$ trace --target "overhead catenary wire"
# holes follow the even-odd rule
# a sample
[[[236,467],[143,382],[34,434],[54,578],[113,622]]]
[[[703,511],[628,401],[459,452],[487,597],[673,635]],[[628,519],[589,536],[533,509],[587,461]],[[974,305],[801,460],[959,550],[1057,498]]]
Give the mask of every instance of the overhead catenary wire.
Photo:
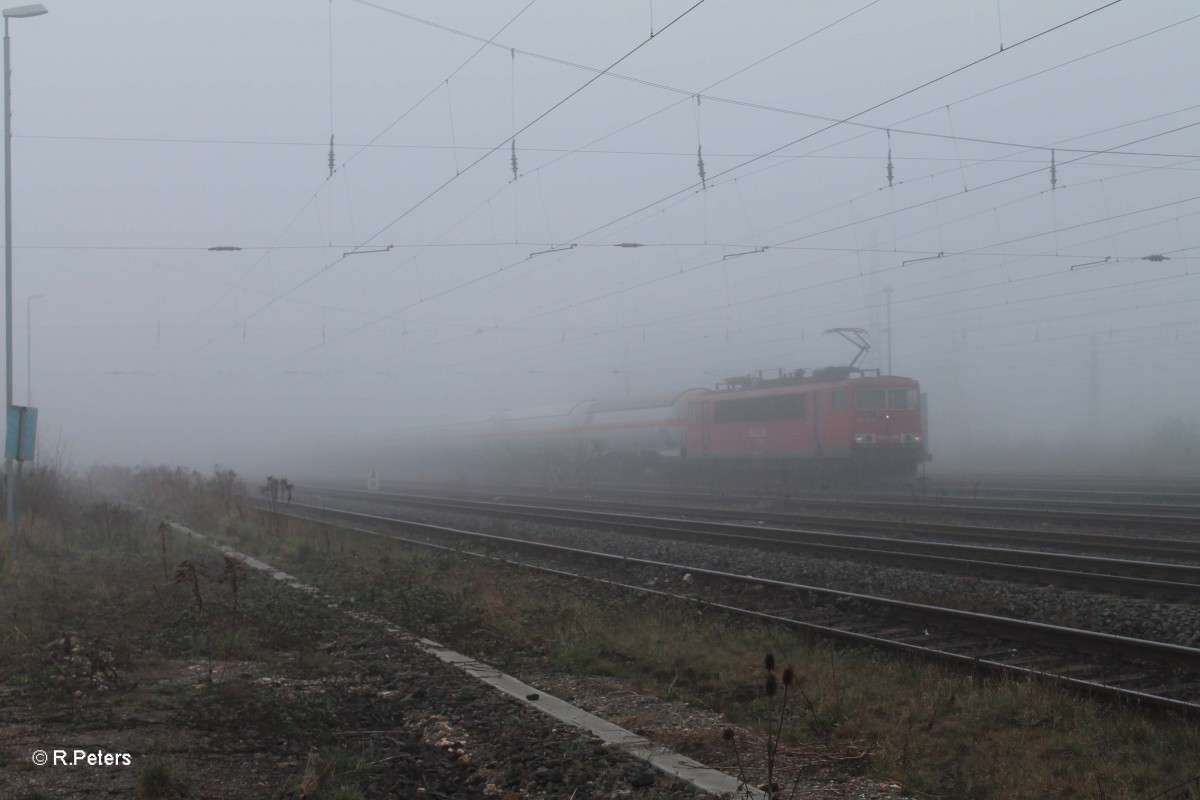
[[[1144,279],[1120,285],[1121,289],[1158,282],[1168,282],[1183,279],[1179,276],[1167,276],[1148,279]],[[718,338],[728,335],[729,331],[727,330],[723,333],[718,331],[707,334],[691,334],[688,339]],[[551,345],[536,345],[525,349],[526,352],[533,352],[542,350],[551,349]],[[465,361],[453,363],[447,366],[455,368],[462,368],[474,362]],[[770,341],[786,342],[791,340],[790,336],[786,335]],[[774,330],[777,326],[771,325],[758,326],[763,330]],[[1010,307],[1012,304],[998,303],[997,307]],[[1197,276],[1193,275],[1185,277],[1192,280]],[[736,329],[733,333],[740,333],[742,329]],[[1105,291],[1104,287],[1093,291]],[[819,319],[820,317],[811,317],[807,319]],[[577,358],[572,360],[577,362]]]
[[[675,271],[663,275],[640,282],[632,286],[627,286],[587,298],[577,299],[572,302],[569,307],[573,310],[577,310],[581,305],[621,294],[625,292],[640,288],[673,278],[680,273]],[[834,285],[850,280],[849,278],[841,278],[807,286],[794,291],[809,291],[815,288]],[[553,310],[549,310],[525,317],[517,321],[517,325],[553,313],[557,313]],[[696,266],[684,271],[690,271],[708,266],[723,263],[718,260],[712,260]],[[1011,243],[1017,239],[1007,241],[979,247],[975,249],[981,250],[990,247],[1002,246]],[[1106,221],[1106,219],[1101,219],[1078,225],[1069,226],[1072,228],[1077,228]],[[1025,239],[1048,234],[1044,232],[1042,233],[1020,238]],[[478,283],[486,275],[471,281],[473,283]],[[1161,206],[1165,208],[1176,203],[1167,203]],[[1178,202],[1187,202],[1199,198],[1189,198],[1188,200]],[[440,295],[444,296],[448,292],[441,292]],[[725,307],[728,303],[723,303],[721,307]],[[1158,209],[1142,209],[1145,211]],[[1127,216],[1130,214],[1124,214],[1120,216]],[[771,297],[778,296],[774,293]],[[1135,211],[1130,213],[1139,213]],[[412,305],[407,308],[411,309]]]
[[[235,287],[241,288],[248,276],[259,267],[269,255],[273,246],[279,243],[316,199],[332,177],[333,167],[332,133],[333,123],[333,82],[332,73],[333,65],[332,30],[332,0],[329,0],[330,70],[330,126],[331,130],[330,151],[330,175],[318,187],[275,238],[259,259],[252,263],[235,283]],[[434,94],[440,84],[436,84],[426,94],[399,117],[381,131],[367,145],[374,143]],[[498,36],[531,7],[538,0],[530,0],[527,4],[491,37]],[[234,289],[231,287],[203,310],[200,315],[209,313],[224,301]],[[447,76],[446,81],[467,65],[473,58],[487,46],[486,42]],[[343,168],[366,149],[365,145],[343,162]],[[201,345],[193,354],[198,352],[208,345],[211,341]],[[236,323],[229,331],[236,330]]]
[[[518,131],[469,164],[460,172],[441,184],[379,230],[358,247],[368,246],[381,235],[439,193],[452,182],[519,135],[556,110],[601,77],[610,69],[630,57],[651,41],[647,38],[621,56],[607,69],[597,74],[529,122]],[[332,265],[327,265],[324,269],[313,274],[262,305],[221,334],[206,341],[194,352],[198,352],[244,324],[280,300],[287,297],[316,278]],[[697,0],[661,29],[659,34],[673,26],[708,0]]]
[[[1029,37],[1018,44],[1022,44],[1033,40],[1051,31],[1056,30],[1070,23],[1091,15],[1096,12],[1103,9],[1116,4],[1116,2],[1120,2],[1120,0],[1116,0],[1115,2],[1107,4],[1106,5],[1094,10],[1078,16],[1068,21],[1052,27],[1045,30],[1040,33],[1034,35]],[[440,292],[436,293],[430,297],[426,298],[422,298],[420,302],[425,302],[426,300],[445,296],[445,295],[462,288],[466,286],[473,285],[483,279],[481,278],[476,278],[471,280],[457,286],[451,287],[447,290]],[[979,63],[984,60],[992,56],[987,56],[976,60],[965,66],[968,66]],[[967,67],[964,66],[956,69],[942,76],[942,77],[959,72]],[[1117,146],[1119,147],[1110,148],[1104,151],[1094,151],[1097,152],[1111,152],[1120,148],[1122,146]],[[897,96],[898,97],[903,96],[911,93],[916,89],[911,89]],[[402,312],[407,310],[411,308],[413,304],[409,304],[400,310]],[[761,154],[750,160],[753,161],[759,160],[764,156]],[[928,85],[942,78],[938,78],[921,85],[923,86]],[[891,101],[885,101],[871,108],[875,108],[881,105],[885,104]],[[861,116],[861,114],[866,113],[865,111],[853,116]],[[606,227],[612,224],[611,222],[601,227]],[[623,219],[632,215],[624,215],[626,216],[619,219]],[[776,148],[775,152],[783,148]],[[727,172],[732,170],[737,168],[731,168],[731,170],[727,170]],[[567,240],[568,243],[575,240]],[[576,237],[577,239],[583,237]],[[1148,138],[1153,138],[1151,137],[1145,137]],[[395,220],[394,222],[390,224],[394,224]]]
[[[955,142],[958,142],[958,139],[955,139]],[[541,175],[541,174],[539,171],[539,179]],[[740,184],[739,187],[740,189]],[[893,219],[895,218],[894,216]]]
[[[511,142],[518,136],[554,112],[612,69],[639,51],[652,41],[648,37],[626,52],[609,65],[523,126],[515,133],[506,138],[464,168],[460,174],[465,173]],[[364,242],[364,246],[370,243],[397,224],[438,194],[455,179],[452,178],[440,184],[386,224]],[[708,0],[697,0],[659,30],[659,36]],[[353,0],[369,5],[375,5],[362,0]]]
[[[823,286],[829,286],[849,281],[855,279],[850,277],[844,277],[825,281],[815,284],[811,284],[807,286],[796,289],[795,292],[809,291],[815,288],[819,288]],[[536,350],[543,349],[544,346],[535,346],[528,350]],[[620,326],[613,328],[613,330],[621,330]],[[902,267],[898,266],[891,269],[897,269]],[[1194,249],[1193,247],[1188,249]],[[764,327],[770,327],[769,325]]]
[[[314,141],[211,138],[33,134],[15,134],[13,138],[78,141],[187,144],[213,144],[259,146],[327,147],[325,143]],[[1051,66],[950,102],[952,106],[1048,73],[1187,23],[1200,19],[1200,15],[1194,15]],[[397,143],[379,144],[377,140],[441,87],[440,81],[419,101],[368,143],[345,145],[360,148],[351,159],[367,148],[436,149],[446,145]],[[846,122],[847,125],[867,127],[872,130],[885,131],[896,130],[916,137],[951,138],[947,135],[929,131],[898,129],[894,126],[924,116],[931,112],[923,112],[889,125],[871,125],[855,120]],[[579,148],[558,149],[541,147],[525,148],[531,152],[564,152],[568,154],[587,152],[608,154],[669,155],[673,153],[659,151],[591,150],[586,146]],[[789,49],[822,31],[880,1],[873,2],[761,59],[718,82],[722,83],[739,74]],[[1049,147],[987,139],[957,137],[962,141],[1032,149],[1049,149]],[[699,96],[716,101],[726,101],[764,110],[800,114],[804,112],[747,103],[706,95],[702,91]],[[1145,157],[1190,158],[1196,155],[1156,152],[1129,152],[1122,155]],[[768,155],[756,154],[760,157],[786,159],[818,156]],[[662,86],[667,89],[692,96],[696,95],[693,91]],[[748,158],[749,154],[719,153],[713,155]],[[866,156],[823,156],[827,158],[869,158]],[[488,150],[483,146],[462,146],[461,149]],[[1063,152],[1101,152],[1072,148]],[[809,115],[814,118],[832,121],[833,117]],[[569,65],[592,71],[596,69],[582,65]],[[649,118],[652,114],[629,124],[635,125]],[[537,0],[532,0],[519,15]],[[688,157],[687,151],[675,154]],[[593,141],[603,141],[609,134]],[[466,61],[451,76],[466,65]],[[628,125],[612,133],[626,129]],[[918,160],[931,160],[927,157]]]
[[[711,101],[778,113],[800,116],[839,125],[847,125],[883,131],[890,127],[900,133],[939,138],[954,138],[946,134],[899,129],[895,123],[889,126],[866,123],[856,118],[876,108],[870,108],[851,117],[840,118],[707,94],[715,84],[699,92],[614,72],[609,68],[603,72],[613,79],[633,82],[684,96],[683,102],[695,96]],[[1195,15],[1116,44],[1039,71],[1027,76],[950,103],[952,105],[1013,84],[1168,29],[1200,18]],[[374,3],[369,0],[350,0],[356,3],[477,41],[483,41],[479,36]],[[722,83],[761,63],[858,14],[880,1],[873,1],[726,77],[717,83]],[[485,46],[503,47],[528,57],[598,74],[600,68],[494,42],[489,42]],[[1011,50],[1124,1],[1111,0],[1108,3],[1026,38],[1006,49]],[[1007,51],[997,50],[977,60],[919,86],[880,104],[884,105],[935,83]],[[961,141],[1017,147],[1027,147],[1024,145],[980,138],[963,137]]]
[[[582,305],[622,294],[626,292],[652,285],[704,267],[719,264],[720,260],[713,260],[691,268],[670,273],[636,283],[636,284],[583,299],[578,299],[572,302],[570,308],[575,309]],[[775,248],[786,246],[805,239],[810,239],[822,234],[831,232],[879,218],[882,214],[867,219],[829,227],[794,239],[781,241],[770,245]],[[445,296],[468,286],[476,284],[496,273],[486,273],[463,283],[449,288],[428,298],[422,298],[419,302]],[[899,210],[906,211],[928,205],[959,194],[957,193],[913,204]],[[1003,183],[1011,179],[1002,179],[976,188],[976,190]],[[403,311],[409,310],[420,303],[411,303],[403,307]],[[1036,170],[1014,177],[1023,177],[1036,172]],[[535,317],[542,316],[549,312],[539,312]],[[527,316],[524,320],[531,319]]]
[[[422,105],[441,88],[443,84],[453,78],[469,64],[501,34],[517,21],[538,0],[530,0],[521,9],[490,37],[486,39],[477,38],[483,43],[444,78],[432,86],[424,95],[411,105],[398,117],[382,129],[368,142],[360,146],[358,150],[347,159],[347,163],[369,148]]]
[[[429,97],[436,92],[439,84],[432,88],[419,100],[398,118],[380,132],[372,142],[383,136],[393,127],[406,117],[410,113],[422,104]],[[493,35],[493,39],[506,29],[531,7],[538,0],[529,0],[529,2],[501,28]],[[301,208],[288,226],[274,241],[278,242],[291,226],[303,213],[307,206],[311,204],[321,190],[320,186],[305,206]],[[455,69],[445,80],[447,81],[451,78],[467,65],[472,59],[488,45],[485,43]],[[261,260],[252,265],[238,282],[241,283],[250,272],[257,267],[258,263],[261,263]],[[221,336],[219,336],[214,339],[207,341],[200,345],[193,353],[198,352]],[[365,149],[365,147],[360,149],[349,157],[345,162],[347,164],[351,161]],[[253,312],[255,314],[271,305],[276,301],[273,300],[260,308],[259,311]],[[241,323],[238,323],[226,331],[236,330],[239,324],[243,324],[245,320]],[[218,304],[227,294],[218,299]],[[211,306],[206,310],[210,310],[215,306]],[[269,254],[269,248],[264,255]]]
[[[1124,0],[1111,0],[1105,4],[1025,38],[1004,51],[996,51],[985,55],[872,105],[856,113],[835,121],[826,126],[774,148],[760,155],[717,173],[715,179],[742,169],[769,155],[775,154],[839,125],[849,123],[870,112],[987,61],[1003,52],[1010,52],[1014,49],[1118,4]],[[696,187],[692,184],[581,234],[568,241],[573,241],[593,235],[610,226],[658,205]],[[1118,149],[1110,148],[1107,152]]]
[[[461,171],[458,158],[458,150],[455,130],[453,104],[451,99],[449,78],[444,83],[446,94],[449,118],[449,129],[451,141],[451,148],[453,152],[454,158],[455,176],[459,175]]]

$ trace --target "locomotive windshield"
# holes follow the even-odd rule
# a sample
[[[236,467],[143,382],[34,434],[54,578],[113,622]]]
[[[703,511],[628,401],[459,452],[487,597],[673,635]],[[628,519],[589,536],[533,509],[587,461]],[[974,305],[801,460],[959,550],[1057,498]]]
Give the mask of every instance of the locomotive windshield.
[[[855,407],[860,410],[915,410],[918,406],[918,394],[916,389],[900,389],[860,388],[855,391]]]

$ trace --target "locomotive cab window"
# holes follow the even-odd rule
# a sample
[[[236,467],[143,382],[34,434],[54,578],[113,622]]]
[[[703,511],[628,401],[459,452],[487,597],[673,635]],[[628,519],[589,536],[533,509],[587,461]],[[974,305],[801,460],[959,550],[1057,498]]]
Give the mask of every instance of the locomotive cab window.
[[[918,394],[916,389],[886,389],[864,388],[855,390],[855,407],[860,410],[915,410],[918,406]]]
[[[887,389],[887,401],[889,409],[906,410],[912,410],[917,408],[918,399],[916,389]]]
[[[838,411],[845,410],[846,406],[846,389],[834,389],[830,391],[831,407],[832,411]]]
[[[855,407],[860,410],[881,410],[885,408],[886,404],[886,392],[882,389],[857,389],[855,392]]]
[[[787,394],[714,402],[714,417],[716,423],[754,422],[804,418],[806,407],[805,394]]]

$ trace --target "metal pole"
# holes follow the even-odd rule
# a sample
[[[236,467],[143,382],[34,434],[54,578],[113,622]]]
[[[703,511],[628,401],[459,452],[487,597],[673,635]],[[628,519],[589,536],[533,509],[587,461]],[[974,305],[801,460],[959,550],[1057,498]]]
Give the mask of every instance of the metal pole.
[[[887,326],[887,373],[889,376],[893,374],[892,363],[892,326],[891,303],[891,295],[893,291],[891,287],[885,287]]]
[[[9,17],[24,18],[46,14],[47,10],[40,3],[4,9],[3,76],[4,103],[5,217],[5,300],[6,322],[6,424],[10,419],[10,413],[13,407],[12,300],[12,247],[11,110]],[[13,474],[13,460],[8,457],[6,445],[5,471],[7,518],[10,524],[10,552],[12,559],[16,557],[18,533],[16,499],[19,476]]]
[[[34,297],[27,297],[27,308],[26,321],[27,333],[26,337],[27,351],[27,398],[26,402],[27,406],[32,407],[33,403],[32,388],[32,381],[31,356],[32,352],[31,335],[32,328],[31,321],[31,304]]]
[[[27,346],[27,405],[33,408],[32,375],[32,366],[31,305],[33,300],[42,299],[43,295],[32,295],[27,297],[27,313],[26,317],[27,325],[27,334],[26,338]]]
[[[12,357],[12,240],[11,135],[10,54],[9,21],[6,15],[3,46],[4,96],[5,221],[5,300],[6,322],[6,426],[11,418],[10,414],[13,404]],[[10,550],[12,559],[16,557],[18,531],[15,515],[15,478],[12,459],[6,453],[5,470],[7,519],[10,526]]]

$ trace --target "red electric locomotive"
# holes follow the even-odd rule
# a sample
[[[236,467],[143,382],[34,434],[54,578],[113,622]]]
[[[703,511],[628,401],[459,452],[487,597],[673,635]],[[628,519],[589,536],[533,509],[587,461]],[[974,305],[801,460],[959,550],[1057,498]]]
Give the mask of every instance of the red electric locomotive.
[[[519,474],[551,484],[619,478],[643,480],[651,473],[677,479],[786,482],[852,476],[910,477],[927,457],[921,396],[917,381],[855,366],[868,347],[859,330],[845,329],[834,332],[856,335],[860,355],[848,366],[729,378],[712,390],[699,388],[665,394],[614,398],[500,413],[483,422],[442,428],[415,450],[447,458],[454,473],[468,477]]]
[[[829,367],[806,374],[803,370],[770,378],[744,378],[729,380],[694,400],[689,416],[686,458],[768,465],[773,462],[785,462],[789,471],[805,473],[910,476],[926,456],[919,384],[914,379],[874,374],[851,367]]]

